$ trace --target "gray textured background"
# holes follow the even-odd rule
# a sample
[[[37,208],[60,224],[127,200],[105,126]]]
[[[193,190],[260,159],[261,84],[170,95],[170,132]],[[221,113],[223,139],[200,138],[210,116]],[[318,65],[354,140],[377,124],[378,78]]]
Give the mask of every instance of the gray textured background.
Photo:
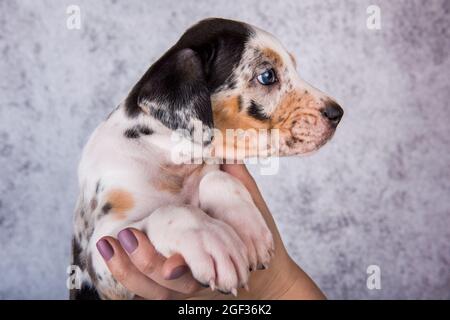
[[[81,149],[91,131],[121,100],[140,75],[172,44],[189,25],[204,17],[219,16],[243,20],[273,32],[298,58],[300,72],[306,80],[337,98],[347,112],[333,141],[312,157],[283,159],[278,175],[256,177],[274,215],[290,252],[297,262],[311,275],[330,298],[450,298],[450,134],[449,41],[450,1],[209,1],[0,1],[0,298],[66,298],[65,279],[68,262],[72,211],[77,193],[76,168]],[[381,7],[382,29],[374,32],[366,28],[366,7],[373,2]],[[82,29],[71,31],[66,28],[66,6],[77,3],[81,8]],[[382,275],[382,289],[370,291],[366,287],[366,267],[372,264],[380,265]]]

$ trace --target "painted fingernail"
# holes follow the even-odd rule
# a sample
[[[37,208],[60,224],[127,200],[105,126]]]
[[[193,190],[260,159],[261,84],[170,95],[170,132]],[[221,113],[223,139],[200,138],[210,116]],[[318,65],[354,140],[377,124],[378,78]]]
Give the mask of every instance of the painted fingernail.
[[[123,248],[129,253],[132,253],[137,247],[138,246],[138,242],[132,231],[129,229],[125,229],[121,231],[120,231],[118,235],[118,239]]]
[[[114,251],[112,247],[107,240],[103,239],[100,239],[96,244],[96,246],[98,250],[102,256],[105,261],[107,261],[111,259],[114,254]]]
[[[259,264],[258,263],[257,270],[265,270],[267,267],[263,264]]]
[[[168,278],[166,279],[171,280],[181,277],[184,273],[186,273],[187,272],[189,268],[185,265],[181,265],[173,269]]]

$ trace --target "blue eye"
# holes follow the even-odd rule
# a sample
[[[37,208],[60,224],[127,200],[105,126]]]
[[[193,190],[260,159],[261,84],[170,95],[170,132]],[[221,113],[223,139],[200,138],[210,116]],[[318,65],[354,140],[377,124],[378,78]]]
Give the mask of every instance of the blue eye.
[[[278,80],[276,78],[275,71],[272,69],[268,69],[257,77],[258,82],[262,84],[263,85],[269,85],[274,83]]]

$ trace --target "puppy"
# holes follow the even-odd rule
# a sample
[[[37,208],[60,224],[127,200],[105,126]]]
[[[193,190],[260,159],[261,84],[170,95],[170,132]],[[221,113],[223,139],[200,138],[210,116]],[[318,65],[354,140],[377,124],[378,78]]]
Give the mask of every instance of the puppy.
[[[219,165],[202,160],[190,164],[174,162],[172,151],[181,142],[208,148],[210,158],[227,158],[226,151],[242,149],[246,151],[244,157],[261,155],[260,149],[256,147],[261,131],[277,133],[276,144],[268,143],[266,155],[294,155],[308,153],[318,149],[331,138],[344,112],[332,99],[303,81],[297,73],[295,60],[273,35],[242,22],[214,18],[201,21],[186,31],[175,45],[153,64],[132,89],[128,96],[93,133],[84,149],[78,171],[80,192],[75,212],[75,229],[73,243],[73,264],[78,265],[81,271],[82,290],[71,290],[71,299],[80,299],[87,293],[94,293],[104,299],[131,299],[134,295],[113,278],[96,247],[97,240],[108,235],[116,237],[118,232],[127,227],[137,228],[145,232],[159,253],[167,257],[175,253],[183,256],[196,280],[224,292],[237,293],[237,288],[245,286],[249,277],[249,270],[268,265],[274,250],[272,235],[246,188],[235,178],[219,170]],[[251,130],[258,133],[247,136],[245,146],[238,145],[237,139],[215,139],[218,134],[225,136],[228,129]],[[194,137],[199,127],[201,136],[198,140]],[[182,140],[173,139],[174,133]]]

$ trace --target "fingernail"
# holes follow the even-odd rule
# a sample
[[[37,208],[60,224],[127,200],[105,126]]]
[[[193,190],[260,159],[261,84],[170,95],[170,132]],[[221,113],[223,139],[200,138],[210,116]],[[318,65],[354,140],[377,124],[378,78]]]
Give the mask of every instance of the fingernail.
[[[96,244],[96,246],[98,250],[102,256],[105,261],[107,261],[111,259],[114,254],[114,251],[112,247],[107,240],[103,239],[100,239]]]
[[[118,235],[118,239],[123,248],[129,253],[132,253],[137,247],[138,246],[138,242],[132,231],[129,229],[125,229],[121,231],[120,231]]]
[[[265,270],[267,267],[263,264],[259,264],[258,263],[257,270]]]
[[[186,265],[182,265],[173,269],[168,278],[166,279],[171,280],[181,277],[184,273],[185,273],[188,271],[188,267]]]

